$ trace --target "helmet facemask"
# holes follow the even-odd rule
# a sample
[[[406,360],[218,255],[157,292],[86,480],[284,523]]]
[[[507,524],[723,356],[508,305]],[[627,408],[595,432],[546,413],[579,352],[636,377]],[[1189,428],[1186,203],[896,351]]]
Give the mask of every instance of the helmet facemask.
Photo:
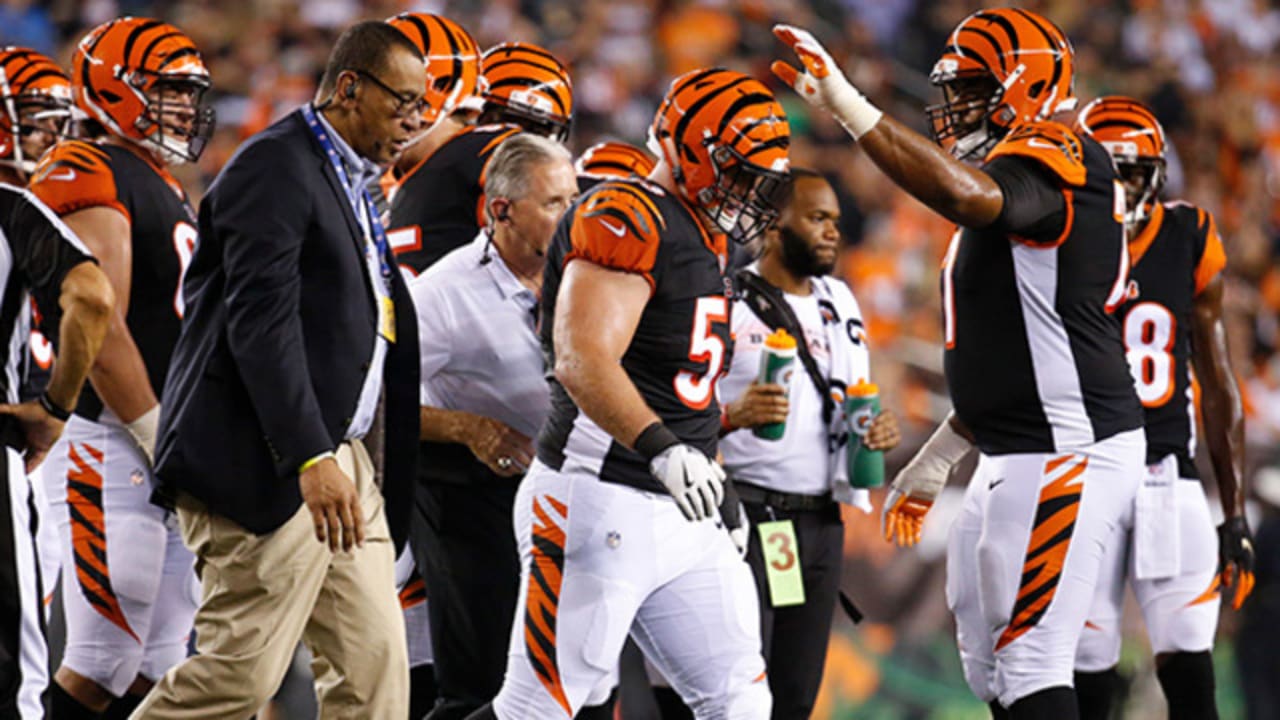
[[[215,124],[214,108],[200,104],[210,85],[208,77],[201,74],[159,74],[141,70],[134,70],[121,76],[125,83],[139,98],[147,109],[135,120],[135,128],[166,163],[173,165],[197,161],[213,132]]]
[[[1127,157],[1122,155],[1113,154],[1115,165],[1125,191],[1126,207],[1124,218],[1125,227],[1129,237],[1134,237],[1151,215],[1155,203],[1167,177],[1165,160],[1163,158],[1132,155]]]
[[[957,160],[974,162],[982,160],[1007,132],[1009,118],[1003,118],[1004,123],[992,122],[997,113],[1003,114],[1002,105],[1005,89],[991,74],[979,71],[955,73],[940,79],[936,72],[933,81],[943,89],[944,101],[926,108],[933,139]]]
[[[767,169],[750,163],[733,148],[723,145],[711,145],[709,155],[715,178],[714,183],[698,192],[697,202],[714,225],[736,242],[745,245],[763,234],[778,216],[777,201],[787,179],[786,173]]]

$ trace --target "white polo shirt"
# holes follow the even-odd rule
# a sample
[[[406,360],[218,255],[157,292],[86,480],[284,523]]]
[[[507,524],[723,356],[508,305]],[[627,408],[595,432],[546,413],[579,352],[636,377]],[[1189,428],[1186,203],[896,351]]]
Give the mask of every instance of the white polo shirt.
[[[726,470],[733,478],[781,492],[808,495],[822,495],[832,490],[833,462],[843,462],[844,454],[834,455],[831,450],[831,434],[842,426],[842,413],[838,411],[831,427],[823,423],[821,398],[797,355],[788,396],[790,407],[784,435],[778,441],[757,438],[749,428],[738,429],[721,438],[720,445]],[[831,309],[824,308],[816,291],[806,296],[784,294],[803,330],[811,353],[821,374],[828,379],[853,372],[861,379],[866,378],[868,362],[865,344],[854,345],[841,322],[831,322]],[[743,299],[737,299],[731,309],[731,324],[735,339],[731,365],[716,387],[721,406],[739,399],[757,376],[765,339],[772,331],[752,310]],[[848,358],[845,372],[832,373],[833,346],[837,342],[846,343],[834,356]],[[851,305],[852,315],[860,320],[856,304],[846,287],[838,287],[839,291]],[[829,278],[828,283],[844,283]]]
[[[535,438],[550,410],[550,397],[536,325],[537,297],[513,275],[483,231],[470,243],[454,250],[408,284],[417,310],[421,363],[421,405],[465,411],[501,421],[531,439]]]

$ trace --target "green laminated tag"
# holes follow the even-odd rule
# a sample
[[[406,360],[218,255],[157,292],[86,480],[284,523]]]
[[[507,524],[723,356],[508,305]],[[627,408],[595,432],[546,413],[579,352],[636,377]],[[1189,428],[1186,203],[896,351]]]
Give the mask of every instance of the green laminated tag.
[[[782,607],[805,604],[805,597],[796,537],[792,521],[788,519],[761,523],[757,525],[760,537],[772,607]]]

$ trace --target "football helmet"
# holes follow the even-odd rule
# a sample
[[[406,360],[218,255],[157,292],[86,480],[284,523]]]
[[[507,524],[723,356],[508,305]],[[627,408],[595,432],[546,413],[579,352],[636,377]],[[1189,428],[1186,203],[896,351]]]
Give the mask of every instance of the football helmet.
[[[18,47],[0,47],[0,161],[13,167],[23,178],[32,172],[41,154],[66,135],[71,119],[71,94],[69,78],[61,67],[45,56],[30,49]]]
[[[573,107],[573,93],[568,71],[550,52],[533,44],[520,42],[506,42],[486,50],[482,57],[482,74],[487,87],[483,87],[484,106],[480,122],[509,122],[519,125],[528,131],[563,142],[568,138]]]
[[[767,229],[777,215],[776,196],[786,180],[789,169],[790,128],[785,113],[768,88],[750,76],[720,68],[694,70],[675,79],[660,106],[649,131],[649,149],[669,166],[680,196],[703,211],[716,227],[739,243],[749,242]]]
[[[654,159],[645,151],[629,144],[615,141],[609,141],[596,144],[585,150],[575,163],[575,172],[580,175],[597,178],[629,177],[634,175],[646,178],[656,165]]]
[[[1048,119],[1056,113],[1075,109],[1077,101],[1074,95],[1074,51],[1067,37],[1055,24],[1034,12],[1013,8],[983,9],[965,18],[950,35],[944,51],[932,69],[929,80],[944,91],[945,102],[926,108],[934,139],[959,160],[981,160],[991,148],[1020,123]]]
[[[463,100],[479,94],[481,82],[481,58],[478,46],[470,34],[454,21],[440,15],[424,13],[402,13],[386,21],[407,35],[425,58],[427,88],[424,98],[428,106],[423,115],[424,131],[455,111]]]
[[[1126,197],[1125,225],[1131,231],[1135,230],[1149,218],[1158,195],[1166,180],[1166,140],[1162,126],[1151,111],[1136,99],[1120,96],[1106,96],[1094,100],[1085,106],[1076,119],[1076,131],[1095,139],[1109,152],[1125,187]]]
[[[79,42],[72,61],[72,91],[74,100],[90,118],[100,123],[110,132],[148,149],[167,163],[191,162],[199,158],[213,130],[214,110],[200,105],[203,96],[210,86],[209,74],[199,51],[188,37],[172,25],[148,18],[122,17],[98,26]]]

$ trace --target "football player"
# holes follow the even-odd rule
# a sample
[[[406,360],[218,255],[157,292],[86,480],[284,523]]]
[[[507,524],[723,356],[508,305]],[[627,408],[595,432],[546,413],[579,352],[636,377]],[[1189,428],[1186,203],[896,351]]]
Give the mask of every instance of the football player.
[[[1254,556],[1239,483],[1243,465],[1243,406],[1229,361],[1222,315],[1224,248],[1211,213],[1181,201],[1163,204],[1157,199],[1165,180],[1166,142],[1162,127],[1150,110],[1132,98],[1108,96],[1090,102],[1077,117],[1077,131],[1098,141],[1111,154],[1124,184],[1131,270],[1128,296],[1118,312],[1135,387],[1144,407],[1147,453],[1132,531],[1114,538],[1076,656],[1076,685],[1083,719],[1106,720],[1119,681],[1120,625],[1124,585],[1127,578],[1141,607],[1171,720],[1216,718],[1212,650],[1222,587],[1233,589],[1233,605],[1237,611],[1252,589]],[[1195,462],[1196,422],[1190,375],[1192,367],[1199,382],[1206,441],[1217,481],[1225,520],[1215,532]]]
[[[541,337],[552,371],[552,412],[537,441],[537,457],[517,494],[514,524],[522,562],[522,586],[504,684],[495,701],[472,718],[571,718],[610,677],[629,632],[698,717],[768,718],[770,709],[752,577],[727,532],[717,522],[724,473],[714,461],[720,425],[714,388],[732,344],[728,323],[727,236],[743,242],[759,235],[777,215],[769,200],[784,180],[788,167],[789,128],[783,111],[763,83],[727,69],[705,69],[676,78],[654,118],[649,146],[660,159],[649,177],[606,181],[576,202],[561,222],[552,241],[543,288]]]
[[[161,390],[183,311],[181,276],[196,243],[196,220],[185,192],[166,167],[198,158],[212,129],[212,110],[199,104],[211,81],[199,51],[179,29],[154,19],[125,17],[98,26],[79,41],[73,60],[72,95],[81,110],[108,130],[108,139],[94,143],[67,141],[47,152],[31,180],[31,190],[55,211],[95,255],[114,288],[118,304],[91,379],[44,471],[49,498],[63,539],[67,644],[53,689],[53,714],[65,718],[125,716],[164,672],[184,657],[194,611],[192,555],[182,542],[174,515],[150,503],[153,454]]]
[[[655,164],[654,158],[642,149],[626,143],[615,141],[606,141],[591,146],[580,155],[574,165],[578,178],[579,191],[584,194],[597,184],[609,179],[635,177],[646,178],[652,171]]]
[[[388,236],[402,266],[417,275],[452,250],[473,240],[483,224],[483,169],[490,155],[504,139],[522,130],[565,140],[572,112],[572,88],[566,68],[546,50],[527,43],[505,43],[486,50],[482,58],[482,89],[484,104],[477,125],[464,128],[400,175],[391,204]]]
[[[884,114],[852,86],[817,40],[803,30],[779,25],[774,31],[801,58],[803,72],[779,61],[773,69],[808,101],[832,113],[888,178],[958,226],[942,268],[945,368],[954,411],[894,482],[884,506],[885,532],[910,543],[952,464],[974,443],[981,455],[948,547],[948,600],[956,616],[959,647],[969,685],[1001,717],[1049,719],[1077,717],[1072,675],[1076,643],[1092,600],[1106,542],[1115,526],[1129,526],[1145,452],[1141,407],[1133,389],[1115,310],[1123,297],[1129,267],[1122,225],[1123,193],[1106,149],[1056,119],[1077,105],[1073,92],[1074,54],[1069,40],[1051,21],[1030,11],[1005,8],[975,12],[956,26],[930,76],[946,99],[929,111],[936,145]]]

